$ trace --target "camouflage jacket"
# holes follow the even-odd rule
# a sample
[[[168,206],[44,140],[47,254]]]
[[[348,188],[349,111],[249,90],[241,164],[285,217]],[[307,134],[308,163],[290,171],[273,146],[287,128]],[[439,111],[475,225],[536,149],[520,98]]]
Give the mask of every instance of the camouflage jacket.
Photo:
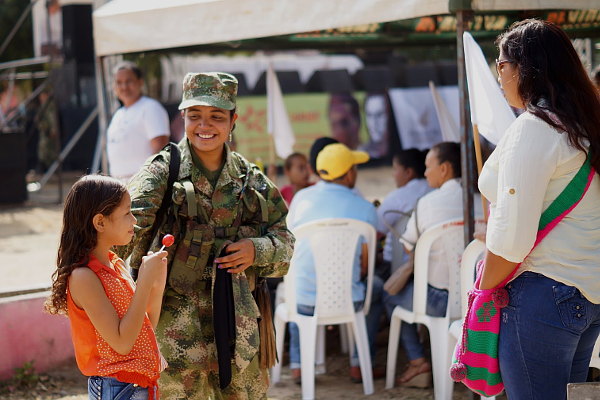
[[[256,275],[264,277],[278,277],[286,274],[293,251],[294,238],[286,225],[287,207],[277,188],[255,165],[249,163],[240,155],[231,151],[226,145],[226,161],[215,188],[193,163],[187,139],[183,139],[178,145],[181,153],[181,161],[178,178],[173,186],[172,206],[178,214],[188,209],[183,181],[189,180],[193,185],[197,208],[205,210],[200,215],[206,216],[209,221],[201,221],[216,227],[231,227],[238,212],[242,212],[241,225],[233,242],[245,237],[253,241],[256,253],[254,264],[244,272],[233,275],[233,287],[237,329],[235,361],[239,369],[244,369],[255,355],[259,344],[258,328],[256,322],[259,312],[250,291]],[[153,223],[165,192],[168,175],[170,155],[167,147],[148,160],[139,172],[132,179],[129,185],[132,201],[132,211],[137,220],[134,238],[130,244],[117,249],[117,253],[124,258],[131,255],[130,265],[136,269],[146,251],[158,245],[156,238],[150,237]],[[213,289],[216,271],[213,259],[223,246],[226,239],[215,237],[204,278],[210,281]],[[245,179],[247,187],[242,204],[237,205]],[[167,284],[167,291],[173,283],[171,279]]]

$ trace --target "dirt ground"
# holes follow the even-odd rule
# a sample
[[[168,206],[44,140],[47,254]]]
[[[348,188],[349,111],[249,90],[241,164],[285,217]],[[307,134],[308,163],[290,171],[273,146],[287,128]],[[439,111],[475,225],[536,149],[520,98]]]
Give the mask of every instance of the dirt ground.
[[[62,207],[58,202],[59,194],[56,181],[52,181],[39,192],[30,194],[30,199],[24,204],[16,206],[0,206],[0,257],[3,261],[1,268],[3,278],[0,282],[0,292],[10,292],[34,286],[49,287],[54,266],[61,225]],[[338,341],[334,338],[328,341],[327,373],[316,377],[316,398],[353,400],[365,398],[384,399],[432,399],[432,389],[419,389],[397,388],[390,390],[384,390],[384,380],[375,380],[375,395],[368,397],[363,394],[361,385],[351,383],[348,377],[348,357],[332,347]],[[44,399],[83,400],[87,398],[86,379],[78,372],[74,361],[50,371],[36,376],[21,373],[21,385],[14,381],[0,383],[0,399],[14,400],[19,399]],[[357,187],[368,200],[381,199],[394,187],[391,168],[360,169]],[[301,399],[301,386],[292,383],[287,366],[283,371],[282,382],[269,388],[269,398],[275,400]],[[378,338],[379,348],[375,363],[384,367],[387,344],[387,329],[384,329]],[[472,398],[462,386],[456,384],[455,399],[467,399]],[[78,175],[78,174],[70,173],[65,176],[64,194]],[[398,359],[398,369],[402,368],[406,360]],[[284,178],[280,177],[277,183],[284,183]]]

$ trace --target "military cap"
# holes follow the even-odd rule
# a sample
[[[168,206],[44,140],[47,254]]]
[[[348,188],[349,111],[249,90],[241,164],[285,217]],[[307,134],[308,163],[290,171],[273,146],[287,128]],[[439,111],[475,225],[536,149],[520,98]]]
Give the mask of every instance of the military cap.
[[[236,78],[230,74],[219,72],[204,72],[202,73],[188,73],[183,80],[183,92],[182,101],[179,106],[179,111],[193,106],[210,106],[232,111],[236,106],[236,101],[238,82]]]

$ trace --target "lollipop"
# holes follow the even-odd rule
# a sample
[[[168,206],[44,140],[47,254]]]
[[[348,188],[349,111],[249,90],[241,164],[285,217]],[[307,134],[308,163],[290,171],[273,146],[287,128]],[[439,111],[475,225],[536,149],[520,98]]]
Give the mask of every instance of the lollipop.
[[[170,234],[167,234],[163,237],[162,242],[163,245],[159,251],[160,252],[162,252],[163,251],[165,247],[170,247],[174,242],[174,236]]]

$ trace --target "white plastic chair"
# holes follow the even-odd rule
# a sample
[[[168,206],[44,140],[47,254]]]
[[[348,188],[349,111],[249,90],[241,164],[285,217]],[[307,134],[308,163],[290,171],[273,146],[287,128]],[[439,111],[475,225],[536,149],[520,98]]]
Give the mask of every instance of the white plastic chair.
[[[347,324],[356,342],[362,376],[364,393],[368,395],[373,393],[372,367],[369,349],[365,318],[370,306],[375,257],[376,233],[374,227],[367,223],[351,219],[334,218],[315,221],[302,225],[293,230],[297,242],[308,241],[313,257],[316,275],[316,304],[313,317],[298,314],[296,308],[296,284],[295,257],[292,257],[289,273],[284,277],[285,287],[285,301],[276,308],[275,315],[276,342],[278,354],[283,354],[285,322],[294,322],[298,324],[300,335],[302,385],[302,398],[306,400],[315,398],[314,376],[315,372],[315,353],[324,355],[324,349],[317,350],[317,330],[322,325]],[[366,294],[363,308],[355,312],[352,296],[353,261],[356,247],[362,235],[368,247],[368,269]],[[274,365],[272,373],[273,383],[279,382],[281,377],[281,363]],[[324,339],[320,339],[318,344],[324,346]]]
[[[449,371],[452,361],[454,349],[458,340],[462,335],[462,326],[464,318],[468,308],[468,291],[472,288],[475,278],[475,270],[477,262],[482,259],[486,248],[484,243],[479,240],[475,239],[467,246],[463,254],[460,268],[461,302],[462,318],[451,323],[449,330],[448,341],[448,347],[449,353],[446,359],[446,364],[445,369]],[[442,399],[451,399],[454,385],[448,385],[449,393],[442,394]],[[496,397],[489,397],[481,396],[482,400],[492,400]]]
[[[453,220],[435,226],[425,231],[418,240],[415,248],[413,310],[411,311],[396,305],[391,317],[387,360],[386,389],[393,388],[395,381],[397,355],[400,335],[401,321],[424,324],[428,329],[430,338],[434,387],[434,398],[438,400],[445,399],[443,395],[450,392],[448,387],[453,384],[448,372],[446,358],[449,353],[448,346],[448,329],[452,321],[460,318],[460,289],[459,268],[464,246],[462,220]],[[445,317],[434,317],[426,314],[429,256],[432,244],[439,241],[442,245],[445,259],[455,261],[450,263],[448,301]]]

